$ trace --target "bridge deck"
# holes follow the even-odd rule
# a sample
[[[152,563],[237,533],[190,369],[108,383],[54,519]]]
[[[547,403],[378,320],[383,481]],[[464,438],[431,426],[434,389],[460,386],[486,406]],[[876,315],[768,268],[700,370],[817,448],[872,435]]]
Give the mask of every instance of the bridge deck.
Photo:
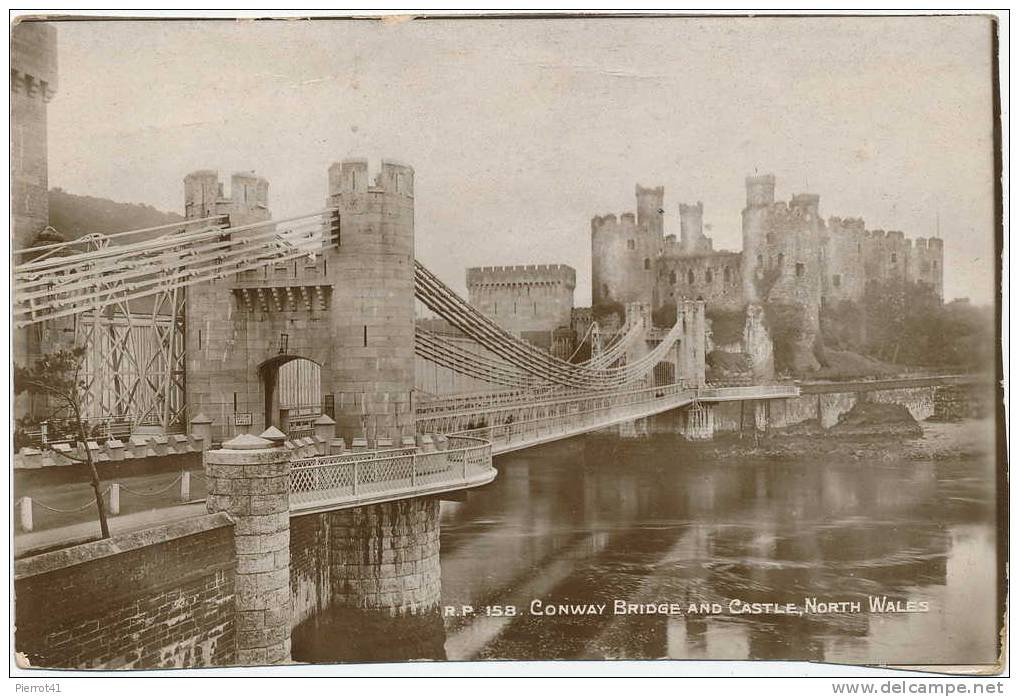
[[[569,437],[665,412],[697,402],[715,402],[754,399],[773,399],[799,396],[799,389],[793,385],[778,385],[727,387],[695,387],[681,384],[631,390],[587,394],[571,393],[540,398],[521,393],[515,401],[501,393],[487,406],[481,395],[468,395],[462,402],[456,399],[444,400],[445,409],[433,407],[419,411],[417,422],[419,432],[451,433],[484,439],[492,444],[493,454],[499,454]]]
[[[448,449],[428,452],[406,449],[310,458],[294,462],[291,469],[290,507],[292,515],[300,515],[470,488],[487,484],[495,478],[497,472],[492,465],[492,447],[487,441],[467,436],[450,436]]]

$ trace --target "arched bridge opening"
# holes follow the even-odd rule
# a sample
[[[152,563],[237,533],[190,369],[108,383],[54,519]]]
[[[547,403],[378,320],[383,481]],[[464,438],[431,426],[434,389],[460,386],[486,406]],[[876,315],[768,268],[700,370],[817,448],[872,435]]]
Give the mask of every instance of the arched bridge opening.
[[[264,424],[277,427],[291,438],[299,438],[313,434],[313,421],[322,414],[324,410],[321,367],[317,362],[301,356],[289,354],[282,354],[265,361],[257,368],[263,396]]]

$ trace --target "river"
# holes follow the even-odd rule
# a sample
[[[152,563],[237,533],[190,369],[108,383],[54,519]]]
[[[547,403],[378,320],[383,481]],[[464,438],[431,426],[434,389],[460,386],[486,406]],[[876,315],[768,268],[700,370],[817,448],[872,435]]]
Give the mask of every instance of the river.
[[[295,637],[295,659],[312,661],[540,659],[788,659],[860,664],[954,664],[994,662],[997,593],[994,461],[990,455],[968,456],[931,450],[930,456],[860,458],[861,454],[788,459],[719,456],[718,444],[693,444],[669,434],[631,440],[596,433],[497,458],[498,480],[460,502],[443,502],[441,515],[442,611],[423,617],[394,621],[352,613],[320,622],[309,636]],[[924,444],[943,444],[992,433],[986,423],[925,424]]]

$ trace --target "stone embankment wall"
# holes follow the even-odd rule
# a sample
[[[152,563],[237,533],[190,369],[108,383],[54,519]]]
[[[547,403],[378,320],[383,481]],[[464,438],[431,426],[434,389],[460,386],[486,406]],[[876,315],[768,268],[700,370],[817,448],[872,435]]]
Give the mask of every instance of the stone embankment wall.
[[[830,392],[816,392],[785,399],[763,400],[756,406],[750,401],[720,403],[714,406],[714,428],[716,432],[728,432],[753,429],[755,424],[755,409],[764,411],[767,428],[781,428],[809,421],[818,421],[823,428],[830,428],[838,423],[841,416],[849,411],[860,401],[900,404],[906,407],[915,420],[921,421],[934,417],[948,397],[957,393],[960,388],[950,385],[875,390],[833,391],[841,388],[833,384]]]
[[[35,556],[15,562],[15,649],[30,666],[53,668],[188,668],[232,663],[235,656],[234,591],[235,565],[233,521],[224,514],[212,514]]]

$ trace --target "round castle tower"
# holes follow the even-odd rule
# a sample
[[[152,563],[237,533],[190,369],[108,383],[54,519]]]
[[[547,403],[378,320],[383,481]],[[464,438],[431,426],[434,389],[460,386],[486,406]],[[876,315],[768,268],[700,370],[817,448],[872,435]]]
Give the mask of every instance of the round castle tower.
[[[755,277],[764,260],[762,248],[765,237],[766,222],[771,207],[774,203],[775,187],[775,178],[773,174],[747,176],[745,180],[746,192],[746,205],[742,213],[742,237],[743,241],[742,274],[744,289],[743,295],[747,302],[756,303],[762,300],[758,295]]]
[[[611,303],[652,302],[654,292],[656,260],[664,248],[663,224],[664,210],[664,187],[644,187],[638,184],[635,188],[638,214],[624,213],[618,218],[613,214],[594,217],[591,222],[592,248],[592,306]]]
[[[329,262],[329,275],[333,281],[332,318],[336,334],[333,368],[337,433],[348,440],[356,437],[391,438],[397,444],[401,436],[414,435],[414,416],[411,395],[414,384],[414,171],[411,167],[384,160],[376,177],[370,179],[368,164],[365,159],[346,159],[328,168],[328,206],[340,208],[340,246]]]

